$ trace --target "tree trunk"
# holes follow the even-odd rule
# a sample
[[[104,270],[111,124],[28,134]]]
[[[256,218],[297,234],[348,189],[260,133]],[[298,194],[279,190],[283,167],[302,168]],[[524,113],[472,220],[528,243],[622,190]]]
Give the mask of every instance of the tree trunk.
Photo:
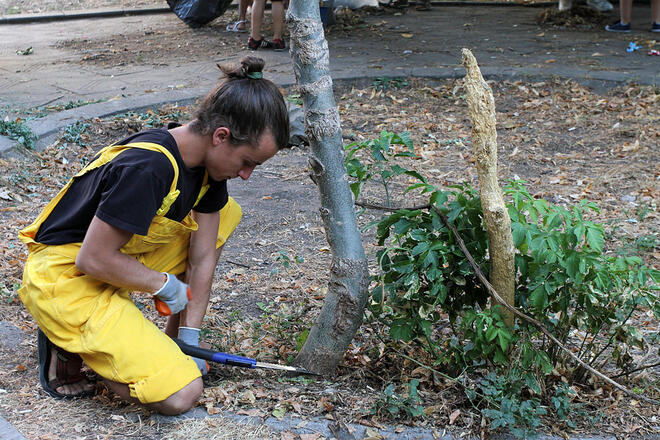
[[[333,254],[327,295],[319,316],[310,331],[306,341],[293,364],[324,375],[332,375],[355,335],[361,323],[368,295],[369,273],[354,210],[354,204],[346,172],[339,114],[334,99],[329,68],[329,53],[320,18],[319,0],[291,0],[287,14],[287,20],[291,37],[291,51],[296,79],[303,101],[305,113],[305,130],[311,146],[310,161],[311,173],[320,190],[321,204],[320,212],[324,223],[327,239]]]
[[[495,289],[509,305],[514,306],[515,290],[515,278],[514,249],[511,228],[511,221],[498,183],[497,170],[497,137],[494,99],[490,88],[483,78],[475,58],[470,50],[462,49],[462,63],[466,70],[465,84],[467,93],[467,101],[472,124],[472,140],[475,153],[480,186],[481,201],[485,224],[489,239],[489,251],[491,263],[490,282]],[[509,325],[513,325],[513,315],[506,310],[506,320]]]

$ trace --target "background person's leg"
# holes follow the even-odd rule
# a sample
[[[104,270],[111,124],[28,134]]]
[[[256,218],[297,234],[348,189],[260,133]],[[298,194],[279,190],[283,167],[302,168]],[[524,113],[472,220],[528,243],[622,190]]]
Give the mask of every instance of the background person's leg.
[[[631,20],[632,6],[633,0],[620,0],[620,20],[622,24],[630,24]]]
[[[284,21],[284,14],[285,16],[284,6],[282,1],[272,1],[271,3],[272,7],[271,12],[273,23],[274,39],[281,40],[283,31]]]
[[[250,37],[255,41],[260,41],[262,38],[261,31],[261,27],[263,23],[265,6],[265,0],[254,0],[252,5],[251,28],[251,32]]]

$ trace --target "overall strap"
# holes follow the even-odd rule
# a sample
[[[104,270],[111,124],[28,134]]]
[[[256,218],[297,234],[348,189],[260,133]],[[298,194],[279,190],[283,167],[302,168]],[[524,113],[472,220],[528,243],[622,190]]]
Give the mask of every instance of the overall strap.
[[[177,187],[179,172],[179,168],[172,154],[164,147],[158,144],[145,142],[137,142],[126,145],[119,145],[113,144],[100,150],[95,157],[95,159],[76,174],[43,209],[33,223],[19,232],[19,237],[23,242],[28,244],[33,243],[40,226],[51,213],[67,192],[75,178],[82,176],[89,172],[106,164],[123,152],[131,148],[139,148],[159,152],[165,155],[172,165],[174,172],[174,177],[169,192],[164,198],[161,206],[155,215],[162,216],[167,213],[179,194]]]
[[[201,188],[195,203],[192,207],[196,207],[208,190],[210,186],[208,183],[208,173],[206,170],[203,180]]]

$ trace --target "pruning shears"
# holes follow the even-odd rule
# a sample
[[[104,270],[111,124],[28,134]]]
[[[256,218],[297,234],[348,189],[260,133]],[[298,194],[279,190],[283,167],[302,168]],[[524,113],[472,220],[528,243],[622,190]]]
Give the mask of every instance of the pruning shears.
[[[254,359],[222,352],[219,352],[190,345],[185,343],[179,339],[173,338],[174,341],[179,347],[184,354],[209,361],[234,366],[245,368],[263,368],[281,370],[302,374],[320,376],[320,374],[312,372],[303,368],[299,367],[276,364],[258,361]]]

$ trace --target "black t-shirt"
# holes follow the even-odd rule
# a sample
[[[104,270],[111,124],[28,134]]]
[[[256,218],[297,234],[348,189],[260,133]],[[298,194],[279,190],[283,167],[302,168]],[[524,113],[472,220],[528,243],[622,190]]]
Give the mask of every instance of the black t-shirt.
[[[82,241],[94,216],[118,228],[135,234],[146,235],[152,220],[170,189],[174,176],[174,169],[167,156],[160,152],[136,148],[132,148],[122,152],[108,163],[75,179],[63,197],[40,227],[34,240],[40,243],[54,245],[78,242]],[[186,168],[174,138],[164,127],[141,132],[120,141],[119,146],[134,142],[149,142],[164,146],[174,156],[179,168],[178,189],[180,193],[165,217],[180,222],[192,210],[202,185],[205,172],[204,167]],[[208,177],[209,189],[193,210],[202,213],[218,212],[228,201],[226,180],[215,181]],[[173,128],[177,124],[170,124],[167,128]]]

